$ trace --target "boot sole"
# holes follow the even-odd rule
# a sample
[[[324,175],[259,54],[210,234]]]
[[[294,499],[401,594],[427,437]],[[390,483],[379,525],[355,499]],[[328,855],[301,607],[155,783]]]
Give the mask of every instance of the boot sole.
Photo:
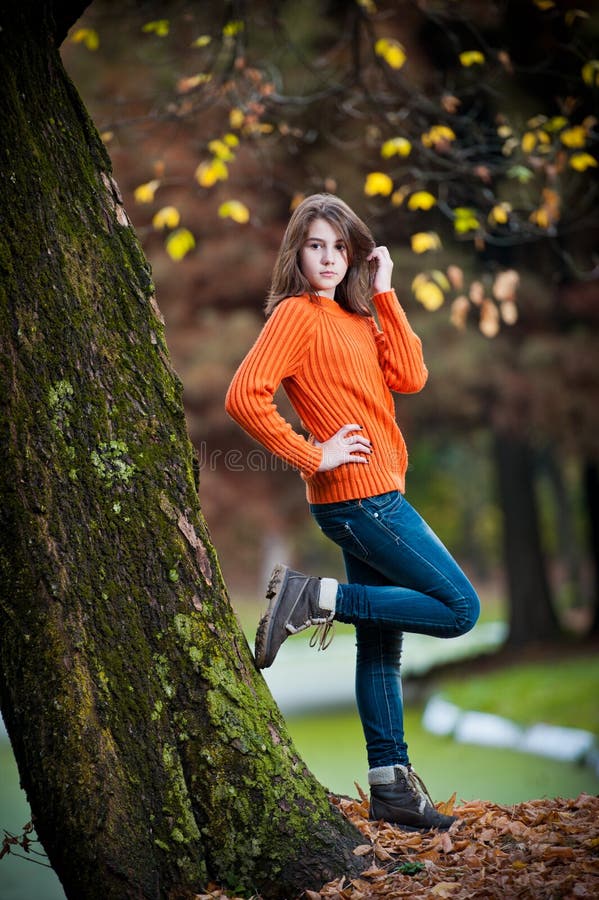
[[[435,825],[431,824],[409,824],[398,821],[393,817],[398,814],[393,812],[392,808],[387,816],[383,814],[375,814],[371,805],[369,811],[369,820],[378,822],[382,821],[393,825],[397,828],[405,831],[414,832],[445,831],[449,829],[454,822],[458,821],[458,817],[448,817],[452,820],[447,823],[440,823]]]
[[[289,570],[287,566],[278,563],[273,570],[266,591],[266,597],[269,601],[269,605],[258,626],[255,641],[255,658],[257,667],[261,669],[269,667],[274,660],[276,653],[270,658],[273,619],[273,615],[282,592],[286,584]]]

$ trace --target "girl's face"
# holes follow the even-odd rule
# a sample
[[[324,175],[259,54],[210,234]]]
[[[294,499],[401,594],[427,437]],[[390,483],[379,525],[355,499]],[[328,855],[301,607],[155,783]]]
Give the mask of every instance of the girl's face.
[[[345,243],[338,233],[326,219],[317,218],[310,224],[306,238],[300,250],[299,259],[300,268],[302,273],[316,293],[334,299],[336,287],[344,278],[348,268],[348,251]]]

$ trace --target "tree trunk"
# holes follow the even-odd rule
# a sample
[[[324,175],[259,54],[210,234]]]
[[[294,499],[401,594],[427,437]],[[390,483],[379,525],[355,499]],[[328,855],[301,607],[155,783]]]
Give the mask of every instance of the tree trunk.
[[[508,643],[513,646],[545,640],[552,640],[559,636],[559,626],[552,606],[550,590],[541,545],[534,481],[534,465],[532,451],[527,441],[507,431],[495,430],[495,456],[497,465],[499,497],[503,520],[503,533],[504,555],[507,572],[509,609],[509,622]]]
[[[587,518],[588,541],[589,555],[591,563],[593,609],[590,630],[590,635],[599,635],[599,464],[594,460],[587,460],[584,467],[584,494]]]
[[[60,62],[54,37],[79,15],[82,5],[60,3],[60,26],[52,20],[52,3],[23,0],[2,15],[0,38],[0,178],[0,439],[0,704],[39,835],[69,899],[190,897],[212,880],[272,897],[291,897],[357,865],[351,852],[359,833],[340,816],[296,752],[232,612],[197,499],[192,448],[186,430],[179,381],[170,366],[150,273],[124,209],[102,144]]]

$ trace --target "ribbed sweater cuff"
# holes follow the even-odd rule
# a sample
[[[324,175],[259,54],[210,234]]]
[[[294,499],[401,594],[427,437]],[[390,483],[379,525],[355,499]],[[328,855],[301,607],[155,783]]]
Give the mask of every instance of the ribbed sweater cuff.
[[[323,452],[321,448],[310,444],[310,448],[313,452],[311,456],[310,460],[300,466],[300,471],[305,478],[308,479],[312,477],[317,471],[322,461]]]
[[[384,304],[389,302],[394,303],[400,303],[397,295],[395,289],[392,288],[388,291],[380,292],[372,296],[372,300],[375,306],[380,302]]]

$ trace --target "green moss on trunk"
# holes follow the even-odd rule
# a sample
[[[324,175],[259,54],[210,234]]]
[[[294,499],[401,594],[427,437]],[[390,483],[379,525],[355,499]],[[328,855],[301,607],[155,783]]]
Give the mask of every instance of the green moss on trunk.
[[[70,898],[158,898],[201,889],[209,878],[284,898],[357,865],[350,851],[358,835],[329,805],[325,793],[298,756],[233,616],[199,505],[194,480],[194,455],[185,426],[180,383],[170,366],[149,269],[119,199],[105,151],[61,65],[52,41],[51,3],[23,3],[4,19],[0,36],[1,116],[4,127],[0,136],[0,337],[2,344],[0,376],[0,703],[41,838]]]

